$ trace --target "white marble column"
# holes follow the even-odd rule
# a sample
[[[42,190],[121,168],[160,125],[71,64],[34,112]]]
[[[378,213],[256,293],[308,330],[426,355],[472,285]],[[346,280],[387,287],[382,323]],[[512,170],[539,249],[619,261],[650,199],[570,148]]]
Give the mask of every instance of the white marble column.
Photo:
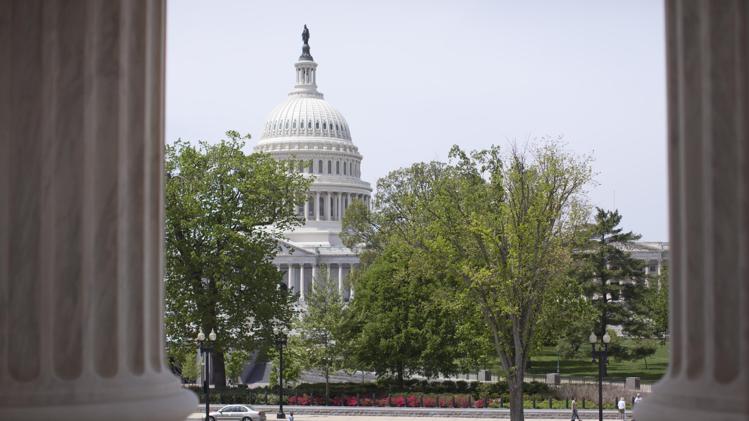
[[[670,230],[671,257],[670,268],[671,283],[670,322],[671,346],[669,371],[634,412],[638,421],[695,421],[699,420],[742,421],[749,419],[749,264],[749,116],[749,10],[746,1],[668,0],[666,7],[668,87]]]
[[[163,195],[164,37],[165,1],[144,2],[5,0],[0,2],[0,256],[0,420],[182,420],[197,407],[196,396],[182,388],[165,363],[163,321],[163,268],[164,208]]]
[[[320,192],[315,192],[315,221],[320,221]]]
[[[310,198],[311,197],[307,196],[304,205],[304,220],[305,222],[308,221],[309,217],[309,206]]]
[[[302,301],[304,301],[306,292],[305,289],[305,281],[304,264],[301,264],[300,275],[299,289],[300,299]]]
[[[314,287],[318,274],[318,267],[316,263],[313,263],[312,266],[312,275],[310,281],[311,288],[312,287]]]
[[[343,265],[339,263],[338,266],[338,290],[340,295],[342,296],[343,292],[343,286],[344,288],[343,281]]]
[[[332,207],[333,209],[332,200],[332,193],[330,192],[326,192],[326,210],[325,208],[326,214],[326,220],[331,222],[332,218]]]

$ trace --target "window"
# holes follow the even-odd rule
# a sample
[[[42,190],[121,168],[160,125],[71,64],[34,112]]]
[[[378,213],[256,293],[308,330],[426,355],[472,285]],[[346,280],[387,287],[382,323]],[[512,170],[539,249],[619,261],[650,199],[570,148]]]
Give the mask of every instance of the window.
[[[348,163],[344,162],[343,169],[343,174],[346,175],[347,175],[347,164]]]
[[[296,121],[295,119],[292,123],[292,128],[295,129],[296,127]]]
[[[318,162],[318,173],[322,174],[323,172],[323,162],[324,161],[320,160]]]
[[[327,173],[330,174],[332,173],[332,165],[331,161],[328,161],[327,164],[328,164]]]
[[[288,129],[289,127],[289,121],[287,120],[285,124],[285,128]]]
[[[319,121],[316,121],[315,126],[316,129],[319,129],[320,128],[320,124]]]
[[[352,176],[353,174],[352,169],[353,171],[352,162],[349,162],[349,172]]]
[[[312,123],[313,122],[309,121],[308,122],[307,128],[310,129],[312,128]]]
[[[323,130],[326,130],[327,129],[326,122],[323,122]]]
[[[340,161],[336,161],[336,174],[340,174]]]

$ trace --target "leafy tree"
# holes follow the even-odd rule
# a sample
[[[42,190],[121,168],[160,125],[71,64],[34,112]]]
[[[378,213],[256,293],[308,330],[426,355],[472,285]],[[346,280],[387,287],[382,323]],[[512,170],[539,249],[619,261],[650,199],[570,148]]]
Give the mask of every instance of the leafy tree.
[[[450,153],[450,163],[422,163],[392,172],[378,183],[376,206],[379,210],[378,231],[395,236],[425,257],[430,257],[430,266],[442,268],[457,282],[456,299],[479,309],[495,354],[507,374],[510,391],[511,420],[523,420],[523,380],[526,364],[536,341],[535,337],[542,311],[553,297],[554,285],[565,281],[564,270],[569,264],[572,239],[585,213],[577,199],[591,176],[588,160],[570,156],[550,141],[530,148],[527,152],[513,148],[507,156],[502,155],[497,147],[468,154],[454,146]]]
[[[197,361],[197,356],[195,352],[188,352],[183,354],[183,358],[181,364],[181,377],[188,381],[196,381],[200,375],[200,369],[199,365]]]
[[[345,338],[345,327],[346,307],[339,291],[337,282],[331,278],[327,269],[323,267],[317,274],[310,292],[306,297],[306,311],[302,312],[296,330],[299,337],[304,357],[302,363],[305,368],[321,370],[325,379],[325,392],[326,402],[329,398],[329,385],[331,373],[344,367],[343,363],[346,349]]]
[[[360,271],[356,277],[356,295],[350,307],[349,330],[354,336],[351,346],[354,360],[360,368],[373,370],[380,376],[393,376],[402,387],[405,377],[411,374],[420,374],[430,378],[440,373],[453,373],[457,371],[456,359],[461,356],[461,349],[456,347],[460,317],[460,308],[451,304],[453,287],[448,284],[443,276],[429,268],[428,262],[416,253],[405,243],[393,238],[382,252]]]
[[[293,384],[299,380],[301,376],[303,368],[303,362],[306,357],[304,348],[301,343],[301,338],[295,335],[292,335],[287,338],[287,342],[283,349],[284,364],[283,377],[284,385],[289,385]],[[269,386],[273,389],[278,386],[279,378],[280,356],[278,349],[275,345],[267,348],[267,355],[271,362],[271,370],[269,378]]]
[[[227,379],[228,377],[229,382],[238,382],[244,368],[250,358],[250,354],[244,350],[232,350],[228,352],[225,364]]]
[[[218,336],[212,352],[215,384],[220,388],[225,386],[224,353],[229,350],[251,350],[269,337],[270,321],[276,319],[291,321],[293,298],[278,286],[282,276],[270,262],[277,250],[276,240],[281,233],[302,223],[295,212],[296,206],[303,203],[310,181],[301,174],[292,171],[293,163],[277,161],[265,154],[246,155],[242,150],[244,143],[237,132],[229,131],[227,139],[213,145],[202,142],[196,147],[181,141],[166,147],[166,325],[168,345],[173,348],[194,347],[194,338],[200,328],[207,334],[214,328]]]

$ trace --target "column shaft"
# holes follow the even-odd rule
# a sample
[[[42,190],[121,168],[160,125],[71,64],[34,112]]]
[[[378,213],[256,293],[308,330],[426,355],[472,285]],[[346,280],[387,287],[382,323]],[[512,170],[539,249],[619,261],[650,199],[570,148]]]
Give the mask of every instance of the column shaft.
[[[749,250],[749,140],[749,107],[749,11],[744,1],[668,0],[666,4],[668,87],[668,123],[671,268],[671,304],[670,311],[671,359],[668,373],[654,389],[654,394],[641,403],[635,414],[638,420],[688,421],[705,419],[746,420],[749,415],[749,338],[746,334],[749,323]]]
[[[339,263],[338,266],[338,288],[339,294],[343,295],[343,265]]]
[[[315,192],[315,220],[318,221],[320,220],[320,192]]]
[[[139,2],[82,0],[69,3],[17,0],[0,1],[0,137],[0,419],[56,420],[145,419],[181,420],[196,407],[195,396],[183,390],[165,363],[163,325],[163,199],[164,1]]]
[[[305,281],[304,264],[302,264],[301,263],[299,288],[300,300],[304,301],[305,291]]]

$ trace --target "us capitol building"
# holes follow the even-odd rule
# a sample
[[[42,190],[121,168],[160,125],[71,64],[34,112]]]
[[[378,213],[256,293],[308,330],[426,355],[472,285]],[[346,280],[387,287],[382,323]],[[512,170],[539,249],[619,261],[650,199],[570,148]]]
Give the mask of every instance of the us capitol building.
[[[304,42],[302,54],[294,65],[295,73],[295,84],[287,99],[272,111],[266,121],[261,138],[253,150],[266,153],[279,160],[298,160],[297,170],[314,178],[307,200],[297,211],[304,216],[304,226],[283,234],[285,238],[279,239],[280,250],[273,262],[283,274],[284,283],[299,294],[302,302],[323,267],[327,268],[330,277],[336,282],[344,300],[350,299],[353,293],[346,280],[360,262],[356,253],[342,244],[339,234],[342,228],[342,220],[347,208],[355,201],[362,201],[369,207],[371,190],[370,184],[360,178],[362,157],[352,140],[349,127],[342,114],[327,102],[317,88],[316,77],[317,65],[310,53],[308,29],[305,25],[302,37]]]

